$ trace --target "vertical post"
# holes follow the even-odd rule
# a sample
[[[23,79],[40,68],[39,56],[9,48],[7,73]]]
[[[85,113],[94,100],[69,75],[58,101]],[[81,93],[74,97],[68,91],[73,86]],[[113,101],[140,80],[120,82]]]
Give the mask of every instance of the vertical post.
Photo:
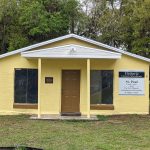
[[[38,118],[42,117],[41,116],[41,58],[38,58]]]
[[[90,59],[87,59],[87,117],[90,118]]]

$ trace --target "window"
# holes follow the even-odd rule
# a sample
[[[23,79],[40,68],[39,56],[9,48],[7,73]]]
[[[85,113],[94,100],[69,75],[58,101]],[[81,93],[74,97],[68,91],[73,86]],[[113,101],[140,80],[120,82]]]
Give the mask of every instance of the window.
[[[91,87],[90,86],[91,90],[91,96],[90,98],[91,104],[113,104],[113,71],[111,70],[91,70],[91,79],[90,83]]]
[[[17,103],[29,103],[34,104],[38,102],[38,70],[36,69],[15,69],[15,87],[14,98],[15,98],[14,102]]]

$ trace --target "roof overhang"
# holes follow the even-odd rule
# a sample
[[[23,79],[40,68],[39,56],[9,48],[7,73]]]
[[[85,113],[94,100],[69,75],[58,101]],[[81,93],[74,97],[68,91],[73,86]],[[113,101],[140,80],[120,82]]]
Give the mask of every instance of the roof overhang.
[[[37,50],[25,52],[22,52],[21,55],[22,56],[26,58],[63,58],[68,59],[66,58],[77,59],[82,59],[86,58],[95,59],[120,59],[121,57],[121,53],[118,53],[104,50],[100,49],[91,48],[77,45],[71,44],[69,45],[61,46],[50,48]]]

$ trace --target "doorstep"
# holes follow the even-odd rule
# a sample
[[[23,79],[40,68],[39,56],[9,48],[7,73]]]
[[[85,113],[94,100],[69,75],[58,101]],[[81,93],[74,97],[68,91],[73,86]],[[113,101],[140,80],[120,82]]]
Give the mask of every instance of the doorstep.
[[[95,115],[91,115],[91,117],[89,118],[87,118],[87,115],[75,116],[64,116],[52,114],[51,115],[49,114],[44,114],[43,116],[43,113],[39,119],[37,115],[33,115],[29,118],[35,120],[98,120],[96,116]]]

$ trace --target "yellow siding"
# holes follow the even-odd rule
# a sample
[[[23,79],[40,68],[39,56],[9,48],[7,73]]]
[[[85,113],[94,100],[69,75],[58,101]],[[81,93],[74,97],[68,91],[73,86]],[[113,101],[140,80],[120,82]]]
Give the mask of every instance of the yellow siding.
[[[8,112],[17,111],[22,113],[25,112],[37,112],[37,110],[23,110],[13,109],[14,93],[14,68],[37,68],[37,60],[28,60],[24,58],[23,59],[19,53],[18,55],[14,55],[0,60],[0,69],[1,67],[0,76],[0,112]]]
[[[104,62],[99,63],[98,61],[93,61],[96,63],[94,64],[93,62],[92,68],[97,69],[113,69],[114,71],[114,91],[113,95],[114,99],[114,105],[115,109],[113,110],[109,110],[105,111],[101,110],[96,111],[92,110],[91,113],[92,114],[129,114],[127,113],[134,114],[147,114],[149,111],[149,64],[137,59],[132,59],[134,58],[124,55],[123,55],[121,59],[116,61],[115,63],[109,63],[109,65],[106,61]],[[118,92],[119,92],[119,83],[118,72],[121,70],[144,70],[145,74],[145,95],[143,96],[120,96]]]
[[[63,70],[72,69],[76,69],[81,71],[80,96],[80,108],[81,110],[86,112],[87,103],[86,100],[86,60],[42,60],[42,76],[41,95],[41,111],[44,113],[58,114],[61,110],[61,71]],[[53,77],[54,81],[54,83],[52,84],[45,84],[44,81],[44,77],[47,77],[45,76],[49,76]]]
[[[115,110],[91,110],[90,113],[93,114],[125,114],[129,113],[140,114],[147,114],[149,111],[149,63],[124,55],[122,55],[122,58],[118,60],[103,60],[105,59],[97,60],[91,60],[91,69],[109,70],[108,69],[114,70],[114,104]],[[81,71],[80,96],[80,110],[82,114],[87,114],[87,87],[86,89],[87,81],[87,59],[72,59],[74,60],[68,59],[69,60],[61,59],[42,59],[41,72],[41,78],[42,76],[41,83],[41,114],[59,114],[61,110],[61,71],[67,69],[77,69]],[[36,113],[37,115],[38,110],[20,109],[13,109],[14,93],[14,68],[38,68],[38,59],[25,59],[19,54],[16,55],[11,56],[1,59],[0,60],[0,112],[9,113],[13,112],[30,113]],[[118,90],[119,90],[118,74],[119,70],[126,70],[124,69],[131,70],[145,70],[145,96],[119,96]],[[93,47],[98,48],[98,46],[91,45],[91,44],[74,39],[70,39],[62,41],[47,45],[39,48],[44,48],[51,47],[68,44],[77,44],[85,46]],[[50,76],[54,78],[54,84],[45,84],[45,76]]]

